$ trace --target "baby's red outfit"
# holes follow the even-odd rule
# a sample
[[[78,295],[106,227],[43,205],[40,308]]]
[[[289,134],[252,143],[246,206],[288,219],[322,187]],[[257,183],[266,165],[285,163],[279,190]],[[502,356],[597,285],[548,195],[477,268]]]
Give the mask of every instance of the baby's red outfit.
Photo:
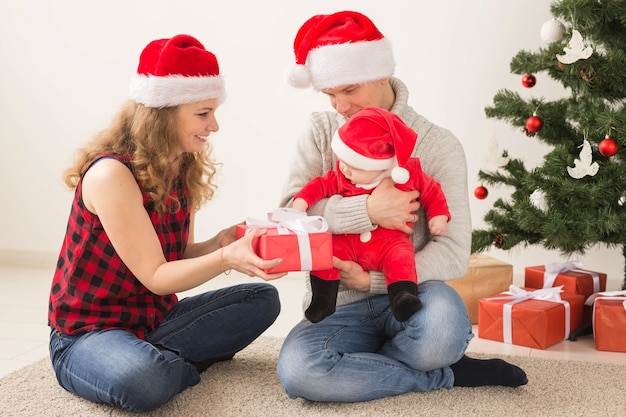
[[[345,234],[333,235],[333,255],[342,260],[350,260],[356,262],[366,270],[375,270],[380,271],[384,274],[387,285],[400,281],[410,281],[417,284],[418,279],[415,264],[415,257],[414,247],[408,235],[398,230],[394,230],[378,227],[371,232],[371,239],[365,242],[361,241],[361,236],[357,234]],[[449,221],[451,216],[441,187],[435,180],[424,173],[418,158],[410,158],[405,168],[411,173],[408,182],[404,184],[396,184],[397,188],[405,191],[420,190],[420,202],[424,208],[429,219],[438,215],[446,215]],[[310,207],[320,200],[338,194],[346,197],[371,193],[374,189],[366,189],[356,186],[343,175],[339,169],[339,161],[335,169],[322,176],[314,178],[297,193],[294,198],[303,198]],[[329,270],[317,271],[312,271],[311,274],[324,280],[340,280],[340,271],[334,268]]]

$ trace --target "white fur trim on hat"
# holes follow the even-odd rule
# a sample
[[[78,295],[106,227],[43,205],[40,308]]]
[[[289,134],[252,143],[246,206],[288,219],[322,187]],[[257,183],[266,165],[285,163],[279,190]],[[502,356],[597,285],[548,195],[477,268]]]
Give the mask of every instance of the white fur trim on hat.
[[[346,85],[359,84],[391,77],[394,72],[395,64],[391,44],[386,38],[373,41],[361,41],[350,43],[335,44],[319,47],[310,51],[307,57],[306,65],[309,70],[313,87],[318,90]]]
[[[385,159],[374,159],[363,155],[357,152],[345,144],[337,132],[334,135],[331,146],[336,155],[347,164],[359,169],[374,171],[391,169],[397,165],[395,156]]]
[[[129,97],[133,100],[146,106],[160,108],[177,106],[183,104],[217,98],[220,104],[224,102],[225,98],[225,91],[223,78],[219,75],[215,76],[183,76],[179,75],[161,76],[156,76],[136,74],[132,76],[129,91]]]

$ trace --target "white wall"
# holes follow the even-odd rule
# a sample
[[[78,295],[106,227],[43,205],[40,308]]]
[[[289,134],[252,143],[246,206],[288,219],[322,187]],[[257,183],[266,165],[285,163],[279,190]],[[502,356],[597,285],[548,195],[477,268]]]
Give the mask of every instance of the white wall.
[[[285,68],[293,61],[292,41],[299,26],[311,15],[347,9],[359,10],[370,16],[393,43],[397,64],[396,74],[410,86],[412,107],[432,120],[453,130],[465,146],[469,164],[469,191],[473,191],[489,138],[494,138],[513,155],[537,164],[546,148],[507,125],[486,118],[483,111],[499,88],[515,89],[526,95],[558,96],[563,93],[558,85],[539,73],[537,87],[525,91],[518,76],[509,74],[509,60],[521,49],[536,49],[543,45],[539,33],[541,25],[551,17],[548,0],[450,0],[436,1],[410,0],[305,0],[227,1],[112,0],[107,2],[27,0],[0,2],[0,138],[4,147],[0,155],[0,252],[31,251],[56,255],[64,232],[72,195],[63,186],[60,175],[71,159],[74,150],[108,123],[126,96],[129,77],[134,72],[140,50],[151,40],[184,32],[195,36],[217,55],[227,83],[228,102],[217,112],[222,131],[212,137],[216,157],[224,163],[219,179],[221,186],[215,199],[198,215],[198,237],[209,237],[222,228],[250,216],[262,216],[276,206],[294,143],[310,110],[331,108],[323,95],[289,88],[282,79]],[[616,289],[622,281],[624,261],[620,249],[597,248],[581,258],[585,267],[609,273],[609,289]],[[564,260],[560,254],[530,247],[509,252],[494,250],[489,254],[514,265],[516,275],[522,273],[524,266]],[[483,202],[470,197],[474,226],[481,227],[484,213],[503,190],[492,189],[489,198]]]

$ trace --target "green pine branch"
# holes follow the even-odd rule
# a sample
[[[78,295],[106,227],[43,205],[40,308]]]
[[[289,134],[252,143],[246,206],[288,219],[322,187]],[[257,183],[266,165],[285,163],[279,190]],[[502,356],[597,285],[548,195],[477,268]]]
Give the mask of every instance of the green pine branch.
[[[626,257],[626,6],[623,0],[561,0],[550,5],[553,15],[565,24],[564,39],[541,46],[534,51],[521,50],[511,59],[510,70],[513,74],[534,74],[538,80],[534,90],[519,89],[524,93],[502,89],[494,95],[493,104],[485,108],[486,117],[503,121],[525,132],[526,138],[520,135],[520,140],[541,141],[551,147],[538,167],[526,167],[521,159],[513,157],[503,166],[493,171],[479,170],[478,179],[490,187],[503,187],[510,192],[510,196],[497,199],[483,217],[487,226],[472,232],[472,252],[481,252],[493,246],[507,251],[517,246],[537,245],[569,255],[583,252],[596,245],[621,246]],[[562,65],[557,58],[569,44],[574,29],[579,31],[587,45],[594,49],[590,57]],[[549,77],[563,85],[563,98],[551,100],[535,95],[544,77]],[[525,129],[526,120],[534,114],[543,120],[543,127],[535,134]],[[617,145],[617,153],[612,156],[602,154],[603,140],[609,135]],[[580,176],[569,172],[577,163],[587,167]],[[584,142],[590,149],[591,159],[582,164]],[[502,156],[509,156],[505,149]],[[626,268],[624,285],[626,289]]]

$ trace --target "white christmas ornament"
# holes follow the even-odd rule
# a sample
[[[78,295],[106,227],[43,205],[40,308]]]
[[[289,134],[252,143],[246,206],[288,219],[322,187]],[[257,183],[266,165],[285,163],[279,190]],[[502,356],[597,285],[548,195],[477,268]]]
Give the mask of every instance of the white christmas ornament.
[[[571,64],[581,59],[586,59],[590,57],[593,52],[592,47],[585,44],[582,35],[578,31],[574,29],[572,33],[572,38],[570,39],[568,47],[564,47],[564,55],[557,54],[556,56],[559,61],[564,64]]]
[[[503,156],[506,151],[500,150],[498,143],[494,135],[491,135],[488,142],[487,147],[487,152],[482,155],[482,158],[484,162],[493,164],[497,167],[501,167],[505,165],[509,161],[508,157]]]
[[[546,199],[546,194],[543,190],[539,189],[536,189],[530,196],[530,200],[531,204],[540,210],[545,213],[548,209],[548,205]]]
[[[592,152],[590,143],[586,140],[584,140],[581,151],[579,155],[580,159],[575,159],[574,164],[576,165],[573,167],[567,167],[567,171],[571,177],[576,179],[580,179],[587,175],[591,176],[595,176],[598,172],[599,166],[597,162],[592,162]]]
[[[552,19],[544,23],[541,28],[541,37],[543,41],[548,43],[557,42],[562,40],[565,27],[563,23],[556,19]]]

